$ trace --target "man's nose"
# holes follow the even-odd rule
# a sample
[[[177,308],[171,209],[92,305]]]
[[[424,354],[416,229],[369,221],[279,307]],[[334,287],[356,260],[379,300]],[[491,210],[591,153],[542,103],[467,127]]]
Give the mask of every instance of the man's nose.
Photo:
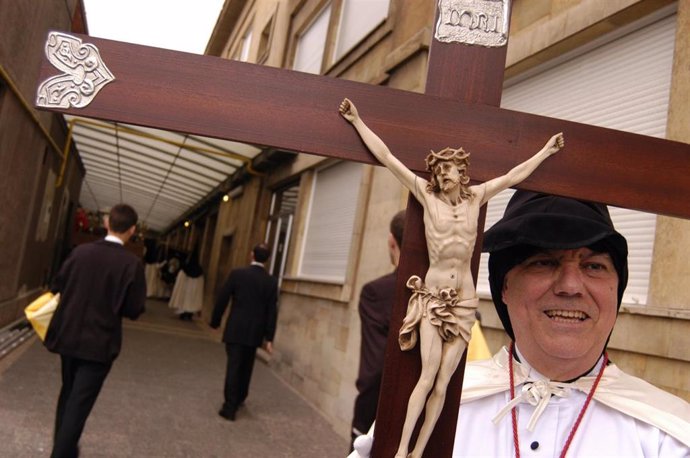
[[[556,271],[556,275],[553,286],[555,294],[565,296],[582,295],[584,288],[582,273],[577,263],[564,262]]]

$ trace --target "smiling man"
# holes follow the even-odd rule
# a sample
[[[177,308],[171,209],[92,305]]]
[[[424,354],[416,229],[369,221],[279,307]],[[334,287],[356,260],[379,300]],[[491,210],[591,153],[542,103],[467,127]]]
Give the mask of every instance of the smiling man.
[[[467,365],[453,456],[645,456],[686,457],[690,452],[690,407],[688,403],[622,371],[607,358],[606,347],[615,322],[627,282],[627,242],[615,229],[604,205],[518,190],[509,203],[504,217],[485,233],[484,250],[490,252],[489,269],[491,292],[499,316],[513,343],[489,360]]]

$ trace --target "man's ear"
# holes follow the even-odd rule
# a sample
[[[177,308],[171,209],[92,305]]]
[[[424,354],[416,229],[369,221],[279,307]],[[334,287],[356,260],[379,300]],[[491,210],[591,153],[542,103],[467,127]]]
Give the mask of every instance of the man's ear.
[[[387,243],[389,251],[389,255],[391,263],[396,267],[397,267],[399,263],[400,253],[400,248],[397,243],[393,235],[390,232],[388,235]]]
[[[387,242],[389,250],[393,251],[394,250],[399,249],[395,240],[395,239],[392,234],[389,233],[388,235]]]

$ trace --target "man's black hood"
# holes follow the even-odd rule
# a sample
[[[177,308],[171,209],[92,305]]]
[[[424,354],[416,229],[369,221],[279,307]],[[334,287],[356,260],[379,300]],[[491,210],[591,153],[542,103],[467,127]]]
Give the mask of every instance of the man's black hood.
[[[506,305],[502,300],[502,293],[505,275],[514,267],[538,251],[545,249],[573,249],[583,247],[588,247],[597,252],[605,252],[610,255],[618,275],[618,308],[620,306],[628,278],[627,243],[624,237],[615,230],[606,206],[602,204],[582,201],[574,199],[518,190],[511,199],[502,218],[484,233],[483,252],[490,252],[489,263],[489,281],[493,300],[498,314],[508,335],[514,340],[514,335],[508,314]]]

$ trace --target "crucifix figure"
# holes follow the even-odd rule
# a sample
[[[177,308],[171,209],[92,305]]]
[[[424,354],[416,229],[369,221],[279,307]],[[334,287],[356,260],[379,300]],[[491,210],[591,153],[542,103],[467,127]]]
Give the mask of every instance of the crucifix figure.
[[[547,158],[560,150],[565,145],[562,133],[552,136],[542,149],[529,159],[513,168],[506,174],[477,185],[469,186],[469,153],[459,149],[446,148],[438,152],[431,152],[426,159],[426,166],[431,175],[429,181],[418,177],[395,157],[381,139],[364,123],[355,106],[349,99],[343,99],[339,108],[341,115],[352,124],[372,154],[396,176],[422,206],[424,213],[425,235],[429,258],[429,267],[423,279],[416,275],[410,277],[406,284],[412,292],[399,336],[399,344],[402,351],[413,349],[419,339],[422,368],[420,378],[410,396],[396,458],[421,457],[445,402],[447,385],[468,345],[478,303],[470,263],[475,244],[480,207],[496,194],[523,181]],[[415,426],[426,402],[425,418],[413,451],[408,456],[409,444]]]
[[[110,74],[116,79],[102,87],[90,103],[79,106],[44,105],[37,99],[39,107],[69,114],[219,138],[377,165],[377,161],[334,109],[345,96],[358,101],[359,108],[367,114],[367,123],[381,136],[403,165],[415,172],[424,173],[420,152],[446,145],[463,145],[476,154],[471,177],[477,184],[492,179],[521,162],[554,132],[568,132],[568,149],[578,154],[564,154],[556,161],[547,161],[518,187],[530,190],[673,216],[690,218],[690,210],[684,200],[677,197],[690,194],[687,166],[690,145],[499,108],[505,64],[506,46],[488,47],[431,39],[425,94],[211,57],[138,46],[85,36],[76,37],[97,48],[107,67],[95,72],[91,61],[82,64],[91,76],[88,95]],[[409,396],[420,376],[420,359],[409,352],[388,351],[385,363],[377,424],[372,456],[390,458],[397,450]],[[405,314],[408,291],[403,280],[426,270],[428,261],[420,204],[410,199],[395,302],[391,315],[391,328],[400,327]],[[424,454],[436,458],[451,456],[462,386],[463,367],[461,363],[447,390],[446,403]],[[57,73],[48,56],[42,62],[40,81],[45,81]],[[75,90],[83,90],[82,76],[69,78]],[[397,335],[390,336],[388,349],[398,347]],[[444,18],[443,5],[453,3],[442,1],[437,9],[437,17]]]

